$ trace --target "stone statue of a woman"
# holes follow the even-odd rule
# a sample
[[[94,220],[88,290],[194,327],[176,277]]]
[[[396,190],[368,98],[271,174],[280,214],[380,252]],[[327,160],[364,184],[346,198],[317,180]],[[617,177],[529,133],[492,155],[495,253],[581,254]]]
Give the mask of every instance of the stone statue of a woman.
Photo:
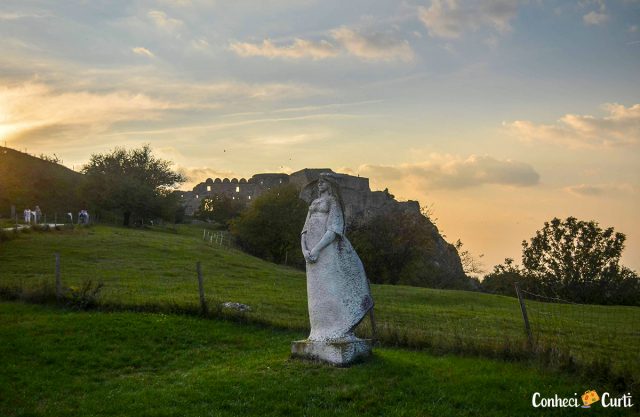
[[[294,342],[292,346],[292,355],[322,360],[337,365],[349,364],[359,357],[370,353],[371,349],[370,341],[356,338],[353,330],[373,307],[373,303],[368,282],[361,261],[345,235],[345,216],[336,175],[332,173],[322,173],[318,181],[318,198],[311,203],[301,236],[301,245],[306,262],[308,305],[311,331],[307,340]]]

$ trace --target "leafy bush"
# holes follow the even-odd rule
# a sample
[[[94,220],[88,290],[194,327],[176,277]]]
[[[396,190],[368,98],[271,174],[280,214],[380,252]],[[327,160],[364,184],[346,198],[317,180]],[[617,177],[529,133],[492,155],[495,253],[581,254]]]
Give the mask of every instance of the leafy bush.
[[[85,310],[97,307],[100,293],[104,285],[101,281],[95,284],[90,280],[84,280],[78,288],[74,286],[67,288],[63,288],[59,299],[57,294],[55,285],[49,280],[44,279],[29,287],[15,286],[0,286],[0,299],[13,300],[20,300],[32,303],[41,304],[60,304],[76,310]]]
[[[94,285],[91,280],[86,280],[78,287],[72,287],[68,288],[65,293],[65,304],[73,309],[84,310],[96,307],[98,303],[99,296],[104,285],[101,281]]]
[[[241,248],[254,255],[278,263],[285,263],[300,267],[304,266],[304,260],[300,247],[300,233],[303,227],[307,211],[307,204],[298,197],[298,190],[292,185],[286,185],[271,190],[258,197],[252,204],[235,219],[231,221],[231,232]]]
[[[434,249],[435,244],[432,224],[425,217],[404,210],[398,209],[377,216],[364,223],[357,224],[352,227],[349,237],[364,264],[367,275],[372,282],[383,284],[396,284],[440,288],[474,289],[473,283],[464,275],[454,276],[439,265]]]
[[[504,264],[494,266],[494,270],[489,274],[485,276],[481,283],[482,290],[489,293],[516,296],[515,288],[515,284],[518,283],[521,289],[536,293],[542,294],[544,291],[539,281],[534,279],[522,268],[518,265],[514,264],[514,260],[510,258],[506,258]]]
[[[12,231],[0,230],[0,242],[5,242],[13,239],[16,237],[16,233],[13,229]]]
[[[510,295],[514,294],[513,283],[517,281],[524,288],[542,295],[557,297],[580,303],[611,304],[640,305],[640,279],[635,271],[620,265],[620,261],[626,237],[623,233],[616,232],[612,227],[603,229],[594,221],[582,221],[569,216],[565,221],[555,218],[545,224],[529,242],[523,241],[522,267],[515,266],[512,259],[505,260],[505,264],[496,266],[491,274],[487,275],[482,283],[482,288],[488,291]]]
[[[241,212],[245,209],[245,205],[240,200],[236,200],[224,194],[217,194],[209,198],[202,199],[198,212],[196,213],[196,217],[201,220],[209,221],[213,221],[227,228],[228,228],[232,220],[240,215]]]

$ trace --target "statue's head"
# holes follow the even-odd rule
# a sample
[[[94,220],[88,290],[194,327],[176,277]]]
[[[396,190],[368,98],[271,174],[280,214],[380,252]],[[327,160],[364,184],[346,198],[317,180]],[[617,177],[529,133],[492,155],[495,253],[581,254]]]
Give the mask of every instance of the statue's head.
[[[324,191],[328,191],[331,195],[335,196],[339,196],[339,186],[337,178],[333,173],[320,173],[318,181],[318,190],[321,195]]]

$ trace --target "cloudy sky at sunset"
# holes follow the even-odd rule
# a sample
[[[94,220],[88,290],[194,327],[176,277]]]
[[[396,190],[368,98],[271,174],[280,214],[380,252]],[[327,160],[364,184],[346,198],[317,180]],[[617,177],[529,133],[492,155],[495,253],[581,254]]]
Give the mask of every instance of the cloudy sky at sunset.
[[[371,178],[372,189],[388,189],[400,199],[415,199],[434,208],[437,224],[450,242],[460,238],[474,254],[483,254],[486,270],[507,257],[520,258],[520,244],[551,218],[573,216],[611,226],[628,235],[624,264],[640,270],[640,0],[527,1],[501,0],[336,1],[298,0],[30,1],[0,1],[0,143],[32,153],[57,154],[67,166],[78,169],[93,153],[149,143],[158,155],[171,160],[191,178],[186,188],[209,177],[247,177],[260,172],[290,172],[307,167],[326,167]]]

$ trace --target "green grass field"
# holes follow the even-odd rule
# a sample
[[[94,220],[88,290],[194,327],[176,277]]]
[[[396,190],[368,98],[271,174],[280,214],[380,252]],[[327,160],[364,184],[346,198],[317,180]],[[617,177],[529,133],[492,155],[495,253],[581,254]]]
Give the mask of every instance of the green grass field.
[[[72,312],[51,307],[0,301],[0,415],[9,417],[20,416],[384,416],[584,416],[586,411],[601,415],[628,415],[629,409],[602,408],[599,404],[589,411],[581,409],[535,409],[530,405],[533,392],[539,392],[546,397],[572,397],[589,389],[605,390],[604,386],[563,374],[545,372],[522,363],[509,363],[487,359],[432,355],[422,352],[380,347],[368,361],[343,369],[288,359],[290,341],[303,337],[304,333],[188,316],[141,313]]]
[[[0,248],[0,286],[34,287],[44,280],[53,281],[55,251],[62,256],[62,278],[66,286],[77,286],[84,280],[101,280],[106,284],[100,301],[106,305],[132,306],[153,304],[157,306],[197,306],[198,294],[195,263],[201,260],[207,297],[212,300],[240,302],[251,305],[252,311],[246,315],[249,320],[285,329],[304,331],[308,325],[304,272],[272,264],[235,250],[202,242],[202,228],[183,226],[175,230],[140,230],[98,226],[72,231],[21,234],[19,238],[2,244]],[[396,345],[444,351],[464,351],[502,357],[521,351],[526,340],[519,305],[515,298],[470,292],[439,290],[400,286],[373,285],[372,290],[376,305],[376,317],[382,342],[387,346]],[[610,361],[615,371],[630,373],[638,380],[640,375],[640,307],[624,307],[552,305],[529,302],[529,308],[534,334],[541,344],[569,353],[582,362]],[[365,321],[362,332],[369,332]]]

